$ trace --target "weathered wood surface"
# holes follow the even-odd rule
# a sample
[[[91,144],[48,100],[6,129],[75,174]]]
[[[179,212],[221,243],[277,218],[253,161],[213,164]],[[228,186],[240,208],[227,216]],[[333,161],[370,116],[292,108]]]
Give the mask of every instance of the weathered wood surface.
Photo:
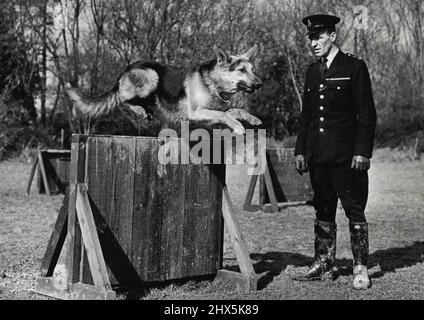
[[[65,241],[67,230],[68,206],[69,196],[68,198],[69,191],[66,193],[63,201],[52,233],[44,256],[40,268],[42,277],[49,277],[53,275],[54,269],[59,258],[63,245]]]
[[[30,173],[30,176],[27,184],[26,193],[28,195],[30,194],[30,190],[31,186],[37,167],[38,169],[38,164],[39,158],[37,153],[37,156],[35,156],[33,162]],[[38,151],[36,152],[38,153]]]
[[[56,283],[54,277],[39,277],[36,282],[34,292],[48,296],[58,299],[67,300],[116,300],[116,292],[112,290],[106,290],[99,289],[93,286],[80,283],[74,283],[69,291],[62,288],[60,283]]]
[[[267,162],[271,179],[275,194],[277,203],[307,201],[312,200],[313,194],[312,188],[310,183],[310,179],[308,173],[301,176],[298,173],[295,168],[294,148],[267,148]],[[270,203],[270,198],[265,187],[265,177],[260,180],[260,204]]]
[[[218,270],[215,280],[217,283],[222,282],[227,283],[232,283],[235,288],[247,292],[256,291],[258,284],[259,276],[256,275],[252,276],[248,276],[242,273],[221,269],[223,270]]]
[[[157,155],[162,142],[154,138],[111,136],[87,136],[85,141],[87,159],[83,181],[87,184],[90,201],[109,275],[112,284],[134,284],[138,281],[160,281],[195,276],[213,274],[222,267],[222,243],[223,231],[222,208],[222,191],[225,181],[225,165],[160,164]],[[87,264],[84,258],[80,269],[84,270]]]
[[[79,183],[84,183],[85,173],[86,147],[86,136],[73,135],[71,149],[71,164],[69,173],[70,177],[69,190],[68,217],[68,230],[67,234],[68,248],[69,248],[66,261],[67,275],[67,289],[72,288],[72,284],[80,281],[81,259],[82,249],[81,232],[76,214],[76,208],[77,188]]]
[[[250,258],[249,252],[246,244],[243,238],[242,234],[234,209],[227,187],[225,185],[224,189],[223,210],[224,221],[227,227],[230,238],[234,248],[240,269],[242,274],[249,278],[255,277],[255,272],[251,263]]]
[[[86,186],[83,184],[77,184],[76,210],[78,219],[81,230],[82,239],[86,250],[94,285],[98,288],[106,291],[111,290],[111,287],[108,274],[107,272],[102,250],[100,244],[88,196]]]

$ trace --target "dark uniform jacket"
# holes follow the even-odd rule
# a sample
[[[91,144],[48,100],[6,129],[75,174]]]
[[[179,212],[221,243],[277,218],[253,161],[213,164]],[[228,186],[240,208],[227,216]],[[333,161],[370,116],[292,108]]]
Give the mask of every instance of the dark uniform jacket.
[[[304,89],[303,108],[300,119],[300,123],[295,150],[295,155],[304,154],[307,161],[317,163],[337,163],[350,162],[355,154],[371,158],[372,154],[376,122],[376,114],[369,73],[365,62],[339,50],[326,73],[324,80],[319,70],[320,60],[312,64],[307,69]]]

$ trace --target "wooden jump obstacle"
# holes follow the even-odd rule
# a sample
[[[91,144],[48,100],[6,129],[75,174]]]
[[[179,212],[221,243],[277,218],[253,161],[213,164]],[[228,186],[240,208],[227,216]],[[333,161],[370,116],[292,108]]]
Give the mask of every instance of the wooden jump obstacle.
[[[52,149],[39,149],[34,159],[29,178],[26,191],[27,195],[29,195],[33,179],[36,171],[38,172],[37,179],[38,193],[40,194],[45,193],[50,196],[51,194],[64,193],[66,188],[69,183],[69,167],[71,150]]]
[[[164,142],[156,138],[84,135],[72,135],[69,191],[64,199],[41,265],[41,275],[37,281],[36,292],[61,299],[113,299],[117,296],[114,288],[122,286],[134,287],[143,283],[210,275],[215,275],[217,279],[229,281],[246,290],[256,290],[258,280],[251,263],[248,250],[242,235],[225,181],[225,164],[214,165],[198,164],[161,164],[158,159],[158,150]],[[237,257],[240,273],[222,269],[223,259],[224,222],[227,229]],[[66,268],[65,277],[58,280],[52,276],[63,246],[66,250]]]
[[[296,205],[305,204],[313,198],[313,193],[308,173],[300,177],[295,168],[294,148],[267,148],[266,153],[266,157],[265,172],[260,175],[254,175],[252,176],[244,204],[244,211],[256,211],[261,210],[265,212],[278,212],[284,207]],[[258,178],[259,178],[259,205],[251,204],[252,200]]]

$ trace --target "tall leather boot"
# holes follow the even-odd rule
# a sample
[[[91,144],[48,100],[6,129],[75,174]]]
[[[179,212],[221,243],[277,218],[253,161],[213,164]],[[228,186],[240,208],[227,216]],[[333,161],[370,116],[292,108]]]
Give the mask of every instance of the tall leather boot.
[[[337,224],[316,220],[315,221],[314,227],[315,241],[315,255],[313,264],[304,275],[295,277],[295,280],[303,281],[324,280],[333,280],[333,268],[335,260],[336,249]]]
[[[353,255],[353,270],[354,276],[353,287],[358,290],[363,289],[363,290],[368,289],[371,285],[371,281],[368,274],[367,266],[369,250],[368,228],[368,224],[365,222],[350,223],[349,225],[351,242],[352,251]]]

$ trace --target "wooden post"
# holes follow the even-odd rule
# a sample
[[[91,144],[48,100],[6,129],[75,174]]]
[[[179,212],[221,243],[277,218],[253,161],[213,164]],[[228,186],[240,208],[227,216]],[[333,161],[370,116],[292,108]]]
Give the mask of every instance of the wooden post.
[[[28,182],[26,191],[27,195],[29,195],[31,186],[34,176],[38,163],[39,159],[38,152],[39,154],[39,150],[37,150],[37,153],[33,161],[33,162],[30,174],[29,180]]]
[[[79,135],[73,135],[71,150],[70,184],[68,212],[68,231],[67,235],[68,237],[69,251],[67,257],[67,270],[68,280],[67,278],[68,289],[72,288],[72,284],[78,282],[79,278],[79,264],[81,257],[81,234],[76,215],[76,209],[77,189],[78,183],[84,183],[85,165],[85,138]]]
[[[267,156],[266,165],[264,173],[258,176],[252,176],[246,197],[244,207],[244,211],[256,211],[260,210],[268,213],[273,212],[278,212],[284,207],[307,204],[309,200],[313,197],[313,194],[310,182],[307,176],[300,177],[294,169],[293,163],[294,159],[294,148],[271,148],[267,150]],[[253,205],[251,202],[258,178],[259,176],[259,205]],[[267,195],[269,199],[266,201]]]
[[[52,233],[44,256],[42,261],[41,268],[41,277],[50,277],[52,276],[63,246],[66,237],[67,229],[68,205],[68,192],[67,190],[63,201]]]
[[[82,184],[78,184],[77,188],[76,209],[77,214],[81,229],[82,237],[87,253],[89,264],[95,286],[106,291],[111,290],[111,286],[104,259],[93,216],[90,205],[86,186]]]
[[[263,175],[252,175],[248,190],[244,204],[243,208],[246,212],[258,207],[251,204],[256,184],[259,176],[261,180],[264,179],[267,190],[270,198],[272,210],[275,212],[278,212],[278,204],[269,170],[268,164],[265,162],[265,171]],[[257,209],[264,210],[264,204],[261,200],[260,203],[261,207]],[[262,197],[262,194],[259,195]]]
[[[41,171],[42,176],[45,189],[48,196],[50,196],[50,190],[47,177],[46,170],[44,165],[44,161],[43,156],[41,151],[39,151],[37,157],[38,155],[38,164]]]
[[[264,174],[265,181],[269,196],[271,203],[271,205],[273,212],[279,212],[277,199],[275,193],[275,192],[270,173],[268,164],[266,164],[266,168]]]
[[[233,281],[246,290],[256,290],[257,286],[257,278],[251,262],[249,252],[236,217],[235,212],[227,186],[224,184],[223,193],[223,202],[222,211],[225,224],[227,227],[228,232],[236,254],[237,260],[240,268],[241,274],[240,274],[226,270],[218,270],[217,279],[221,279]]]

